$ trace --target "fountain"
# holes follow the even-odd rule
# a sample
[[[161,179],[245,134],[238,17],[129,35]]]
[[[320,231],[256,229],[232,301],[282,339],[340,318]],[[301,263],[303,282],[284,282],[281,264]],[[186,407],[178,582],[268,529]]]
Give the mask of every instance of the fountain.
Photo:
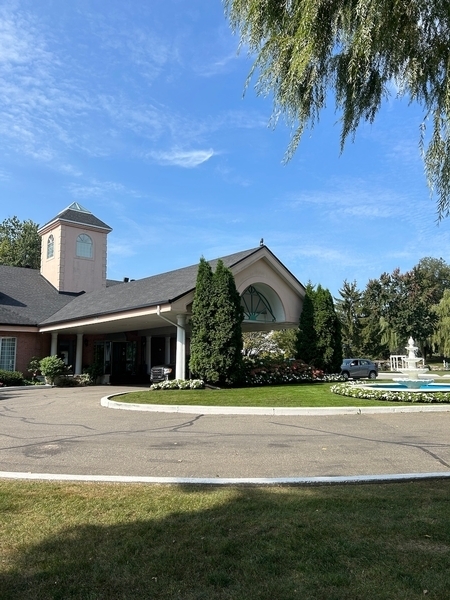
[[[417,389],[427,385],[431,385],[434,381],[429,374],[425,376],[425,373],[428,373],[428,369],[417,367],[417,363],[422,359],[416,357],[416,353],[418,349],[414,342],[414,338],[410,337],[406,349],[408,351],[408,355],[405,361],[408,367],[404,368],[398,369],[401,373],[407,376],[406,378],[392,378],[395,382],[410,389]]]
[[[402,360],[407,365],[397,369],[405,377],[393,377],[393,383],[383,383],[359,384],[359,387],[389,391],[420,392],[428,393],[437,392],[450,392],[450,384],[446,383],[434,383],[434,378],[429,372],[427,368],[419,367],[416,365],[421,359],[416,356],[418,348],[414,343],[414,339],[410,336],[406,349],[409,355]]]

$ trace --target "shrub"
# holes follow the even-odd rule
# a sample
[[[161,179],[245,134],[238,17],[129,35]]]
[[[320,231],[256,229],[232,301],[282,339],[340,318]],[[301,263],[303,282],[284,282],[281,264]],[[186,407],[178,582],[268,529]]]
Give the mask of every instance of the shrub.
[[[65,374],[67,368],[63,360],[56,356],[49,356],[42,359],[39,363],[39,367],[42,374],[51,385],[55,384],[55,379],[59,376]]]
[[[31,379],[32,383],[37,381],[37,377],[40,372],[40,358],[33,356],[28,365],[27,370],[31,375]]]
[[[0,370],[0,386],[20,386],[24,385],[24,381],[22,372],[16,371],[12,371]]]
[[[245,366],[244,384],[249,386],[268,385],[274,385],[305,382],[311,382],[320,378],[324,374],[301,360],[287,360],[281,357],[268,357],[260,359],[246,358],[244,362]]]

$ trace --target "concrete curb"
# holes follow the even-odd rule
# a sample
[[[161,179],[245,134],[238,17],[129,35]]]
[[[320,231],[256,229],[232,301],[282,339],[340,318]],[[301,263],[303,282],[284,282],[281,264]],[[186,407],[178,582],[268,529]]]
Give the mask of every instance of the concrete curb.
[[[405,482],[427,480],[450,479],[450,472],[418,473],[373,475],[324,477],[294,477],[272,478],[218,478],[162,477],[89,475],[80,475],[37,473],[5,472],[0,472],[0,479],[55,481],[59,482],[68,481],[108,483],[133,483],[179,485],[215,485],[219,486],[240,485],[265,486],[284,485],[309,486],[328,485],[383,483]]]
[[[101,406],[112,409],[138,411],[173,413],[202,414],[241,415],[282,416],[293,416],[298,415],[311,416],[367,414],[403,413],[426,412],[450,412],[450,404],[446,405],[397,406],[357,407],[322,407],[316,408],[268,407],[211,406],[193,405],[161,405],[126,403],[110,400],[115,396],[124,394],[114,394],[101,398]]]

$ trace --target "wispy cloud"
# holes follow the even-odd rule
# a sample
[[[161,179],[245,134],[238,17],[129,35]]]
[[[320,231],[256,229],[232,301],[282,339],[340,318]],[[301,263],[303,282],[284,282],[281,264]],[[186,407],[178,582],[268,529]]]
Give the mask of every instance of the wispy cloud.
[[[204,150],[184,150],[174,149],[166,152],[160,151],[150,152],[148,156],[161,165],[166,166],[178,166],[184,168],[194,168],[202,164],[207,161],[216,154],[212,149]]]

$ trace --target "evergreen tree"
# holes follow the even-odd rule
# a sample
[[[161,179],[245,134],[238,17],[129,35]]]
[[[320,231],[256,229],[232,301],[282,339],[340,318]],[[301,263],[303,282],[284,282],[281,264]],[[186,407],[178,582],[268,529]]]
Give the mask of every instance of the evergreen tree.
[[[346,280],[344,280],[343,286],[339,291],[341,298],[335,299],[336,305],[336,312],[341,323],[342,341],[344,353],[346,357],[358,356],[361,352],[361,316],[362,318],[361,305],[362,293],[358,290],[356,281],[350,283]]]
[[[207,260],[202,257],[199,267],[192,311],[191,325],[192,327],[190,369],[194,375],[214,384],[230,384],[236,382],[241,375],[243,342],[241,325],[244,316],[239,294],[236,288],[232,272],[219,260],[214,274]]]
[[[214,295],[213,300],[213,312],[211,325],[212,331],[211,342],[212,346],[211,363],[211,373],[216,378],[210,380],[222,384],[232,384],[240,379],[242,368],[242,351],[243,347],[242,326],[244,314],[239,293],[237,290],[232,272],[219,259],[213,278]]]
[[[317,353],[318,357],[315,363],[316,367],[320,368],[329,373],[339,372],[342,361],[342,343],[340,322],[336,314],[332,297],[329,290],[319,285],[315,293],[314,300],[314,326],[317,342]]]
[[[296,357],[311,365],[315,365],[318,357],[317,344],[317,337],[315,329],[314,316],[314,303],[315,291],[313,285],[309,282],[306,287],[306,291],[303,303],[303,307],[301,312],[297,334],[296,349]]]
[[[209,370],[212,344],[211,339],[211,324],[213,309],[213,273],[210,264],[202,257],[199,264],[193,303],[192,310],[191,325],[192,331],[190,345],[190,369],[195,376],[205,380],[210,380],[210,375]]]
[[[320,285],[315,289],[312,284],[308,283],[304,300],[297,337],[297,357],[314,366],[328,372],[339,372],[342,359],[342,347],[341,326],[335,311],[332,297],[329,291]]]

